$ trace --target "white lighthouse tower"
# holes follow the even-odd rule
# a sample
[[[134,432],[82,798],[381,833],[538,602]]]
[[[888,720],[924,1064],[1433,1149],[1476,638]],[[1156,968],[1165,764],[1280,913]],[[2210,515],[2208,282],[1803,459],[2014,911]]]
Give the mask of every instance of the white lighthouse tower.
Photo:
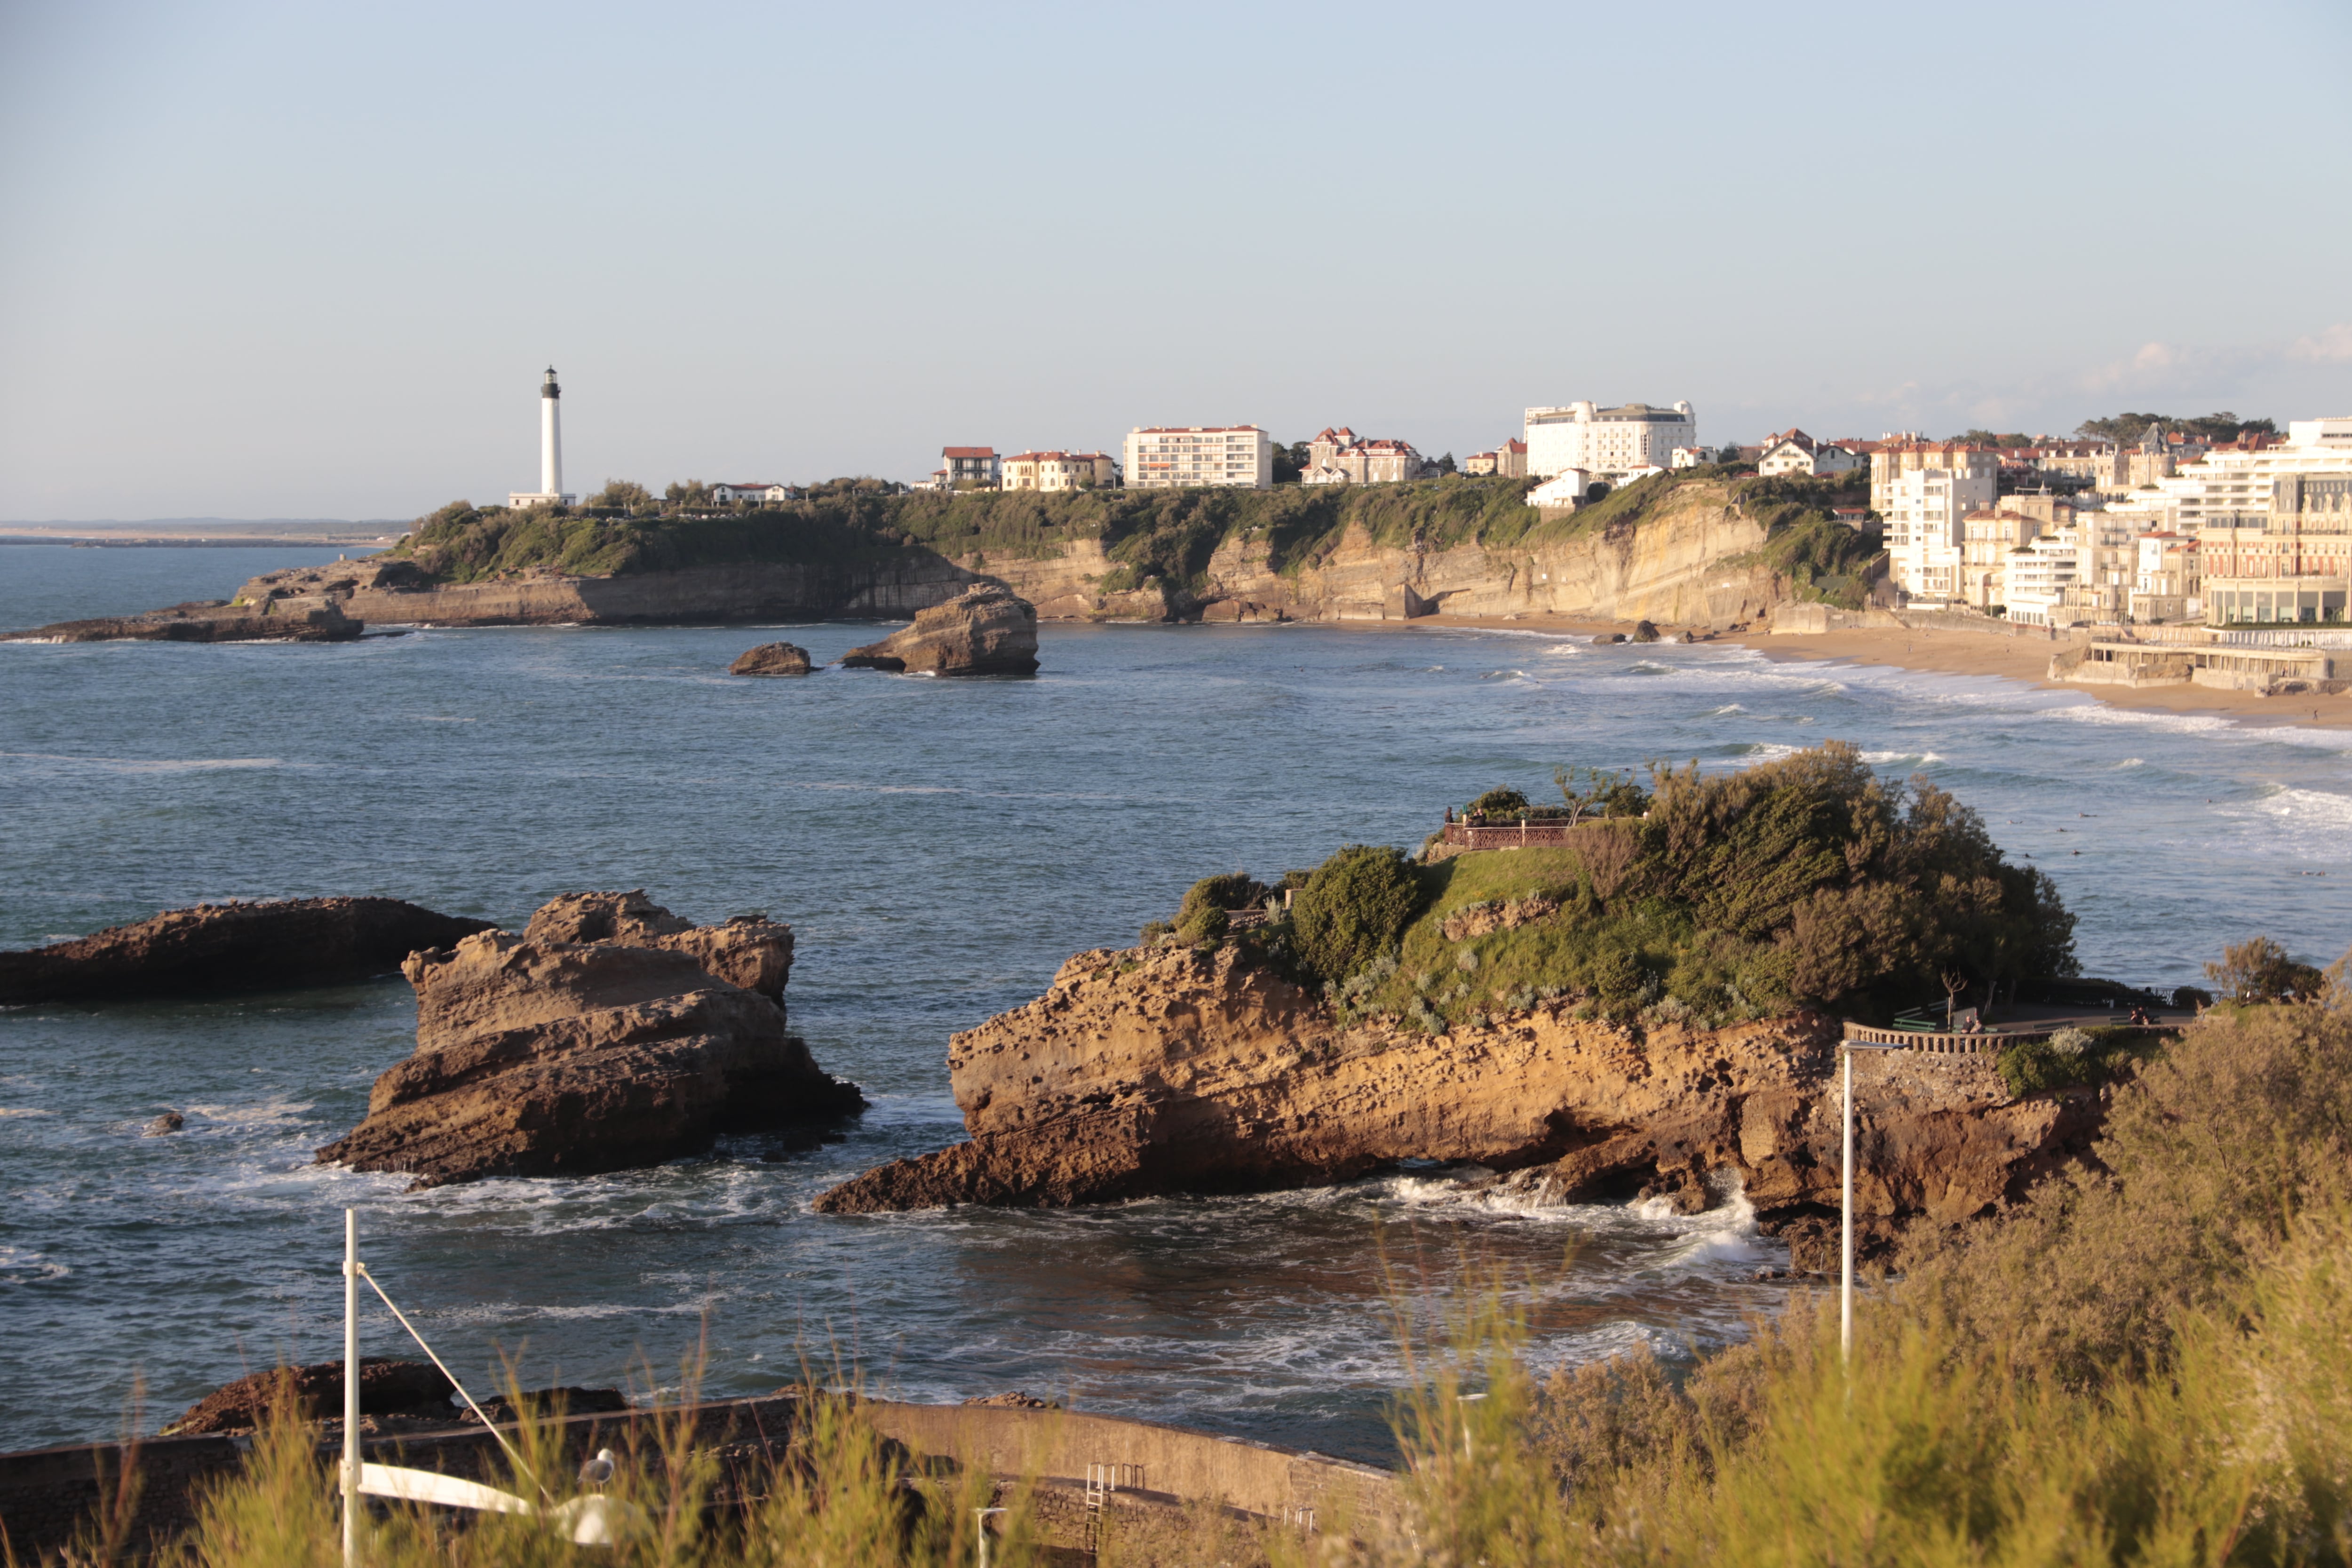
[[[508,506],[520,508],[549,505],[572,506],[577,497],[562,491],[560,423],[560,387],[555,368],[551,365],[546,372],[541,390],[541,489],[537,492],[510,492]]]

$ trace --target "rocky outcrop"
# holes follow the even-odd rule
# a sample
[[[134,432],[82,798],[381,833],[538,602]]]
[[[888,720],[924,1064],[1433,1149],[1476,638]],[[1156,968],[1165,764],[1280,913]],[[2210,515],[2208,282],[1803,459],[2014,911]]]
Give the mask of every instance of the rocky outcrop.
[[[281,1399],[290,1400],[297,1418],[309,1423],[341,1416],[344,1402],[344,1364],[338,1361],[250,1374],[215,1390],[162,1429],[162,1436],[177,1436],[254,1431],[265,1425],[274,1405]],[[360,1410],[363,1416],[408,1415],[453,1416],[454,1384],[430,1363],[370,1357],[362,1359],[360,1370]]]
[[[359,637],[365,627],[362,620],[348,617],[337,606],[322,605],[274,614],[274,605],[249,606],[223,600],[185,603],[140,616],[79,620],[5,634],[0,639],[74,643],[111,640],[138,640],[215,643],[251,641],[340,642]]]
[[[735,915],[719,926],[699,927],[652,902],[642,889],[626,892],[590,892],[560,896],[536,910],[525,929],[524,941],[543,945],[605,943],[667,951],[688,954],[705,973],[736,986],[763,994],[782,1007],[793,953],[792,928],[757,914]]]
[[[418,997],[417,1050],[376,1080],[363,1122],[317,1157],[357,1169],[412,1173],[419,1188],[496,1175],[581,1174],[651,1165],[702,1149],[722,1131],[790,1131],[812,1142],[832,1122],[864,1107],[857,1089],[821,1071],[802,1041],[787,1033],[781,998],[791,954],[789,929],[750,915],[717,927],[694,928],[634,892],[559,899],[536,914],[524,937],[484,931],[445,950],[415,953],[403,968]]]
[[[327,607],[381,625],[653,625],[688,622],[767,622],[908,616],[959,595],[976,576],[925,549],[908,547],[877,551],[873,559],[818,564],[752,561],[610,576],[576,575],[547,567],[527,567],[478,582],[454,584],[435,580],[414,561],[384,555],[265,574],[245,584],[234,603],[270,606],[278,614]]]
[[[730,667],[730,673],[740,676],[798,676],[811,674],[813,668],[811,658],[805,649],[786,641],[757,646],[739,657]]]
[[[820,1209],[848,1214],[967,1203],[1036,1206],[1118,1200],[1170,1192],[1237,1192],[1346,1180],[1409,1158],[1472,1163],[1496,1170],[1530,1202],[1571,1202],[1650,1191],[1693,1210],[1708,1203],[1715,1173],[1735,1172],[1759,1211],[1789,1215],[1836,1201],[1839,1133],[1834,1021],[1809,1013],[1709,1031],[1654,1027],[1645,1037],[1551,1005],[1436,1036],[1382,1023],[1341,1028],[1316,995],[1227,950],[1160,949],[1084,952],[1066,963],[1045,996],[951,1039],[949,1068],[971,1142],[876,1169],[823,1195]],[[1857,1205],[1871,1213],[1960,1219],[1987,1209],[2083,1144],[2098,1119],[2095,1095],[2012,1101],[1983,1058],[1895,1053],[1857,1065],[1863,1164]]]
[[[491,926],[489,921],[445,915],[394,899],[362,897],[199,905],[43,948],[0,953],[0,1004],[194,995],[340,984],[395,973],[410,952],[450,944]]]
[[[978,584],[955,599],[918,613],[912,625],[881,642],[850,650],[840,661],[845,667],[950,676],[1034,673],[1037,668],[1036,611],[1031,604],[1000,584]]]

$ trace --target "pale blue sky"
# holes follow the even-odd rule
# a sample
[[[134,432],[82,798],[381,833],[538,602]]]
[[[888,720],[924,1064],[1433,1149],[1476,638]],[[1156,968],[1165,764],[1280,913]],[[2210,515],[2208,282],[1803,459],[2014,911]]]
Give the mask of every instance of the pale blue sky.
[[[2352,10],[2338,0],[2263,5],[859,6],[5,0],[0,37],[0,518],[396,516],[535,485],[537,372],[551,359],[565,380],[567,481],[920,477],[948,442],[1109,448],[1132,424],[1257,423],[1291,440],[1330,422],[1461,454],[1512,435],[1529,403],[1691,399],[1710,442],[1799,424],[1820,436],[1992,425],[2057,431],[2122,406],[2294,416],[2352,413]]]

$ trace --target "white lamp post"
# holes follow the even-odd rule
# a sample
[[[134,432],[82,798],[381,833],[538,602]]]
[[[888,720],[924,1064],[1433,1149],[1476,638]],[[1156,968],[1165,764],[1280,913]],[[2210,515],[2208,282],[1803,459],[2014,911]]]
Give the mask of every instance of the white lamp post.
[[[1902,1048],[1898,1046],[1843,1041],[1840,1048],[1843,1069],[1842,1237],[1841,1300],[1841,1367],[1850,1361],[1853,1307],[1853,1059],[1855,1051],[1886,1051]]]

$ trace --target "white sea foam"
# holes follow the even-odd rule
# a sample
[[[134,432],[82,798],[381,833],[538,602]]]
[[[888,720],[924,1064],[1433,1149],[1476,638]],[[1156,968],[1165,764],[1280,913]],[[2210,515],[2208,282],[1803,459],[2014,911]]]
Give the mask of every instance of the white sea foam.
[[[48,1259],[44,1254],[0,1245],[0,1286],[34,1283],[67,1278],[72,1271],[68,1266]]]
[[[51,1110],[37,1108],[0,1107],[0,1118],[48,1117],[56,1114]]]
[[[1931,751],[1912,752],[1890,750],[1861,752],[1861,759],[1866,763],[1875,765],[1901,763],[1921,765],[1946,761],[1944,754]]]
[[[96,768],[121,773],[161,773],[278,768],[289,765],[279,758],[171,759],[143,759],[13,752],[0,752],[0,758],[54,763]]]

